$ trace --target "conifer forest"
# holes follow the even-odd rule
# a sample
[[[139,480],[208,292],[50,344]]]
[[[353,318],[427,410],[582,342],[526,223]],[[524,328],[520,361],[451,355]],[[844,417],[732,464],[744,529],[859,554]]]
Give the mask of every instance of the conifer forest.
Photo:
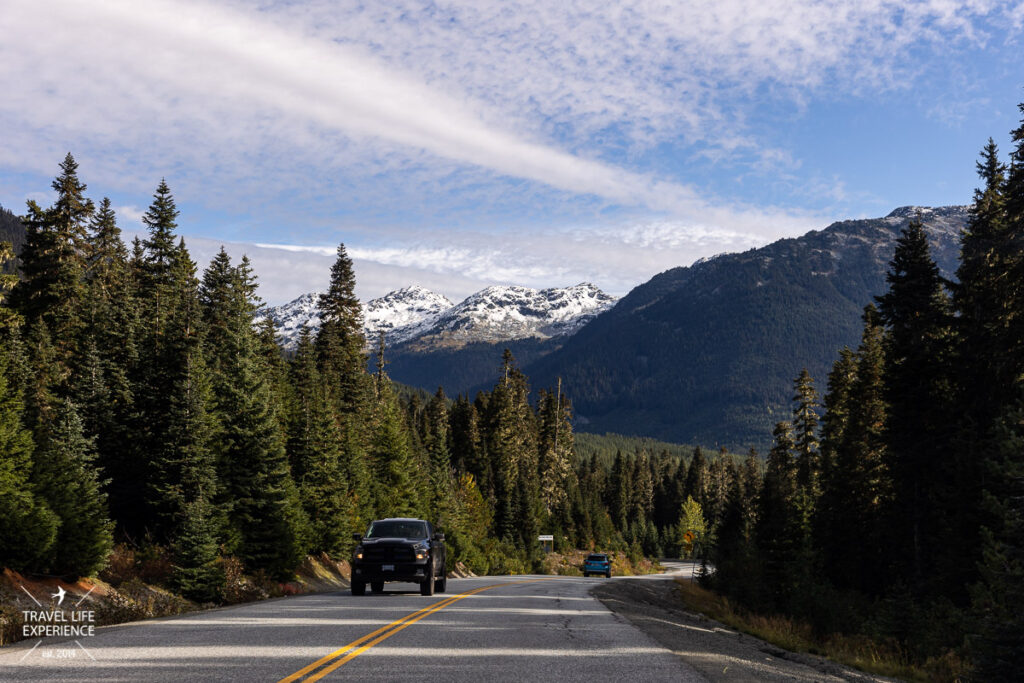
[[[304,333],[294,354],[282,354],[269,321],[258,323],[258,279],[246,257],[234,264],[223,250],[200,271],[177,233],[179,213],[169,186],[161,181],[143,219],[149,235],[126,246],[108,199],[93,203],[69,153],[52,185],[58,199],[47,209],[29,201],[19,275],[5,275],[0,364],[0,534],[0,565],[24,572],[70,577],[100,572],[116,542],[168,552],[173,562],[168,585],[193,600],[217,600],[224,581],[222,561],[229,556],[276,580],[285,580],[308,553],[345,559],[370,520],[393,515],[432,518],[447,535],[450,561],[481,573],[526,572],[540,567],[539,533],[554,533],[557,548],[618,548],[636,557],[676,553],[681,500],[713,478],[723,501],[730,462],[707,463],[699,449],[689,465],[678,455],[618,451],[617,457],[576,460],[570,399],[556,386],[533,393],[510,353],[493,360],[503,375],[492,391],[450,399],[439,391],[433,397],[392,384],[387,375],[387,348],[380,347],[369,373],[351,259],[339,245],[328,289],[319,302],[323,321],[317,334]]]
[[[501,375],[492,389],[473,396],[424,395],[391,382],[384,340],[367,355],[352,261],[341,244],[320,304],[322,327],[305,333],[293,355],[281,352],[270,321],[260,321],[258,278],[247,258],[234,263],[223,249],[209,264],[195,264],[178,232],[179,213],[170,187],[161,180],[143,219],[147,236],[125,245],[109,199],[91,200],[71,153],[60,164],[51,207],[28,201],[20,253],[0,244],[0,567],[63,578],[94,575],[104,568],[115,544],[158,549],[172,559],[167,586],[198,602],[219,601],[228,557],[274,580],[286,580],[309,553],[344,559],[371,519],[395,516],[429,517],[448,538],[448,560],[480,573],[527,573],[542,568],[538,534],[554,534],[556,549],[623,550],[635,557],[693,555],[705,560],[704,582],[750,612],[796,616],[823,633],[855,633],[898,642],[918,661],[956,653],[971,662],[978,680],[1012,680],[1024,655],[1024,123],[1014,131],[1007,160],[990,139],[977,165],[979,180],[955,280],[941,278],[919,220],[903,231],[889,265],[887,292],[865,307],[860,346],[841,349],[827,379],[803,373],[794,380],[792,420],[777,423],[771,452],[745,454],[588,448],[584,458],[574,444],[572,402],[559,385],[533,389],[509,352],[493,360]]]
[[[931,257],[921,221],[915,221],[900,235],[887,275],[888,291],[864,308],[862,340],[856,349],[840,349],[821,396],[806,371],[794,380],[792,419],[776,425],[759,488],[736,479],[717,530],[713,586],[746,608],[762,613],[791,615],[809,621],[818,633],[865,633],[904,644],[918,662],[949,655],[952,648],[973,662],[976,680],[1016,680],[1024,655],[1024,121],[1012,134],[1013,148],[1007,164],[990,138],[976,166],[981,185],[975,192],[969,227],[961,236],[961,253],[955,281],[944,281]]]

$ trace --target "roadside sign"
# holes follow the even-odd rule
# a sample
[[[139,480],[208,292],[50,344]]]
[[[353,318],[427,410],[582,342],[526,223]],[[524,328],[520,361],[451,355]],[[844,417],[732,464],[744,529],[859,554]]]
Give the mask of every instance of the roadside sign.
[[[543,551],[547,553],[553,552],[554,546],[553,542],[554,536],[550,534],[544,534],[538,536],[538,541],[541,543]]]

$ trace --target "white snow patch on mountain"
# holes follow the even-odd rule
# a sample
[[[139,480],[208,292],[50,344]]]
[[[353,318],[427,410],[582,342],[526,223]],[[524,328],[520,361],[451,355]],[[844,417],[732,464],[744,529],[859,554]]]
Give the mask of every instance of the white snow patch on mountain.
[[[497,286],[489,287],[471,296],[442,315],[429,334],[437,334],[464,341],[499,341],[532,337],[544,338],[573,333],[595,316],[611,307],[617,299],[603,292],[592,284],[583,283],[572,287],[539,290],[517,286]]]
[[[397,344],[413,338],[429,328],[448,310],[452,308],[453,303],[444,296],[418,286],[411,286],[390,293],[384,296],[370,301],[363,305],[364,331],[368,344],[375,344],[382,331],[388,344]]]
[[[497,286],[486,288],[455,305],[444,296],[418,286],[405,287],[363,304],[364,330],[368,347],[375,345],[380,333],[384,332],[387,345],[392,345],[417,339],[442,339],[448,342],[501,341],[531,337],[545,338],[573,333],[598,314],[610,308],[617,300],[588,282],[573,287],[538,290],[520,286]],[[321,324],[318,309],[319,292],[303,295],[282,306],[267,308],[264,314],[274,322],[281,344],[287,348],[295,348],[304,325],[314,334]]]

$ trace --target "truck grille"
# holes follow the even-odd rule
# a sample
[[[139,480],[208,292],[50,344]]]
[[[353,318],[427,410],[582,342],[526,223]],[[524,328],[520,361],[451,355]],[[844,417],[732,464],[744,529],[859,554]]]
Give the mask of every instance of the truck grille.
[[[413,562],[415,558],[412,548],[405,546],[370,546],[364,548],[364,561],[376,563],[392,563]]]

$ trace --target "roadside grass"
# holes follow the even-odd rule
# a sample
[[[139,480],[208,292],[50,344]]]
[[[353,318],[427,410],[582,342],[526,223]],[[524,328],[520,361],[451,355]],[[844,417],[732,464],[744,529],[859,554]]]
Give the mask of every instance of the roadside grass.
[[[816,635],[810,625],[783,616],[754,614],[733,606],[728,599],[685,579],[676,579],[681,597],[687,607],[735,629],[761,639],[786,650],[823,656],[836,662],[878,675],[911,681],[934,682],[964,681],[968,664],[952,651],[941,657],[930,659],[922,664],[914,663],[903,649],[896,642],[881,642],[863,635],[830,634],[826,636]]]

